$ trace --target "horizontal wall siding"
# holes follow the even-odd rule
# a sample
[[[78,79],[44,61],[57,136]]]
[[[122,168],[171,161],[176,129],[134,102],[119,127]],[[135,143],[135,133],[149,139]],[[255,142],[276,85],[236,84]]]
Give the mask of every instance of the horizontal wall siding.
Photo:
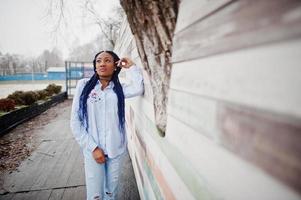
[[[181,31],[195,23],[211,15],[216,12],[221,8],[225,6],[229,3],[233,1],[234,0],[213,0],[215,1],[209,0],[181,0],[180,5],[180,10],[179,10],[175,33],[177,34]]]
[[[223,146],[234,153],[258,166],[271,175],[280,179],[297,190],[300,189],[299,175],[301,172],[301,163],[299,158],[301,153],[301,148],[300,144],[301,140],[301,120],[280,116],[282,115],[273,115],[267,112],[255,110],[245,106],[239,106],[207,98],[190,93],[172,90],[170,92],[169,111],[168,113],[172,121],[176,121],[183,126],[187,126],[197,132],[203,137],[206,137],[214,142]],[[185,148],[181,152],[187,151],[187,155],[196,153],[192,158],[198,157],[206,151],[201,151],[199,147],[201,139],[194,138],[188,141],[191,136],[186,130],[179,138],[174,135],[182,131],[174,124],[168,121],[169,132],[166,137],[175,140],[177,137],[181,143]],[[189,148],[184,145],[185,140]],[[201,161],[200,167],[205,162]],[[197,159],[191,161],[193,162],[197,160]]]
[[[301,120],[292,119],[281,115],[276,115],[261,111],[244,107],[231,105],[225,105],[221,104],[219,110],[218,119],[220,130],[220,140],[223,145],[234,153],[258,166],[270,175],[282,181],[287,185],[293,188],[297,191],[301,191],[300,173],[301,175],[301,162],[300,158],[301,152]]]
[[[238,1],[232,1],[207,17],[200,20],[181,31],[176,33],[173,42],[174,49],[172,61],[175,62],[203,57],[220,53],[227,52],[254,46],[288,39],[299,38],[301,35],[301,1],[297,0],[267,0],[263,1],[257,0],[242,0]],[[203,16],[202,10],[183,10],[188,15],[192,15],[191,20],[198,18],[198,16]],[[188,0],[184,0],[183,5],[189,4],[192,7],[198,5]],[[215,4],[211,2],[223,2],[221,1],[208,1],[208,4]],[[180,14],[182,10],[180,5]],[[178,19],[180,22],[180,15]]]
[[[196,199],[251,199],[249,200],[258,199],[272,200],[277,199],[299,199],[300,197],[292,191],[288,190],[286,186],[280,183],[272,177],[267,175],[259,168],[241,159],[225,149],[217,143],[209,139],[173,117],[169,116],[168,121],[168,131],[166,134],[166,138],[171,146],[177,147],[179,152],[181,152],[178,157],[183,158],[187,166],[190,166],[187,175],[191,175],[187,183],[190,187],[191,191],[195,196]]]
[[[199,5],[192,1],[185,0],[181,3],[177,28],[173,42],[173,64],[169,95],[166,139],[171,146],[176,147],[188,164],[195,170],[196,183],[207,197],[202,196],[191,189],[192,194],[199,199],[300,199],[301,189],[300,175],[301,169],[300,145],[301,141],[301,67],[301,2],[296,0],[262,1],[201,1]],[[195,180],[189,180],[187,186]]]
[[[210,99],[206,99],[200,96],[195,94],[177,90],[173,89],[170,89],[169,96],[168,115],[178,120],[187,125],[201,134],[213,140],[217,137],[216,133],[216,129],[217,125],[216,124],[217,106],[217,102]]]
[[[135,129],[134,133],[136,134],[138,139],[134,145],[135,148],[142,145],[145,153],[143,158],[148,158],[149,167],[155,178],[155,181],[162,190],[162,192],[164,199],[194,199],[192,195],[190,190],[188,189],[185,181],[183,182],[187,175],[193,172],[190,170],[185,170],[184,171],[185,167],[179,167],[182,172],[180,176],[178,170],[173,168],[183,164],[179,160],[175,159],[178,155],[176,152],[175,147],[169,147],[168,143],[166,143],[166,139],[161,137],[158,132],[154,122],[154,117],[153,106],[147,101],[143,99],[138,100],[136,99],[126,101],[130,106],[129,110],[132,110],[132,115],[134,115],[135,122],[134,123]],[[159,177],[158,174],[162,174]]]
[[[272,44],[224,54],[201,59],[191,60],[186,62],[174,63],[171,80],[171,88],[177,90],[193,93],[208,98],[213,98],[219,100],[233,102],[240,104],[257,107],[263,109],[275,112],[294,116],[301,117],[301,95],[300,91],[301,81],[301,70],[300,66],[301,58],[300,54],[301,50],[301,40],[292,40],[285,42]]]

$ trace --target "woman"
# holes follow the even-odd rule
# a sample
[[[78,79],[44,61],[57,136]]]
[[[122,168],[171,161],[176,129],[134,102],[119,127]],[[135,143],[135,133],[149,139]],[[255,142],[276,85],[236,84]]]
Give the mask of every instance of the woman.
[[[133,61],[128,58],[124,58],[120,59],[113,51],[102,51],[96,54],[93,62],[95,74],[89,79],[82,79],[78,82],[72,105],[71,120],[71,126],[72,132],[76,140],[79,144],[83,152],[85,165],[85,172],[87,195],[87,199],[115,199],[117,190],[119,176],[122,163],[122,159],[127,151],[126,150],[125,122],[124,99],[140,95],[143,93],[143,77],[138,67],[134,65]],[[121,68],[125,68],[127,77],[129,76],[131,80],[131,85],[120,84],[118,76]]]

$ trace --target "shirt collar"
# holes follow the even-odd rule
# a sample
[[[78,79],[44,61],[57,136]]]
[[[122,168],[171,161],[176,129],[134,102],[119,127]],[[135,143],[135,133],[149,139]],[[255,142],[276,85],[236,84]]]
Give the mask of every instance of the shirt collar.
[[[110,81],[108,86],[105,88],[111,89],[115,86],[114,85],[113,81]],[[102,85],[99,79],[98,82],[97,87],[101,88]]]

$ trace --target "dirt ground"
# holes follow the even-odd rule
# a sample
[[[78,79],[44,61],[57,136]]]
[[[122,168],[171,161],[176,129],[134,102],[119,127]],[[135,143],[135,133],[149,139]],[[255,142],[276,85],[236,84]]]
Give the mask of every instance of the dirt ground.
[[[72,100],[65,100],[65,101],[54,106],[49,109],[43,113],[22,124],[21,124],[0,138],[0,186],[1,184],[1,180],[2,174],[6,172],[10,173],[16,169],[20,164],[23,160],[30,156],[31,154],[42,141],[39,138],[39,133],[43,132],[43,127],[47,124],[62,112],[63,108],[70,104]]]

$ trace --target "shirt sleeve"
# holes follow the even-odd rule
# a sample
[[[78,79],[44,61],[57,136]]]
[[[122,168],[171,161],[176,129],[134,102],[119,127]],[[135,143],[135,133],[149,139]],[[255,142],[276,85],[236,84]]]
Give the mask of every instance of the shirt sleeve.
[[[126,77],[132,82],[129,84],[122,84],[122,86],[125,98],[128,98],[137,96],[142,95],[144,91],[143,76],[140,68],[135,65],[133,65],[133,66],[127,69],[126,70]]]
[[[83,88],[85,84],[85,80],[83,79],[78,82],[74,96],[73,100],[71,113],[70,124],[71,130],[76,140],[82,149],[86,149],[91,152],[98,146],[92,137],[90,133],[89,135],[85,128],[81,125],[78,114],[79,110],[79,101]]]

